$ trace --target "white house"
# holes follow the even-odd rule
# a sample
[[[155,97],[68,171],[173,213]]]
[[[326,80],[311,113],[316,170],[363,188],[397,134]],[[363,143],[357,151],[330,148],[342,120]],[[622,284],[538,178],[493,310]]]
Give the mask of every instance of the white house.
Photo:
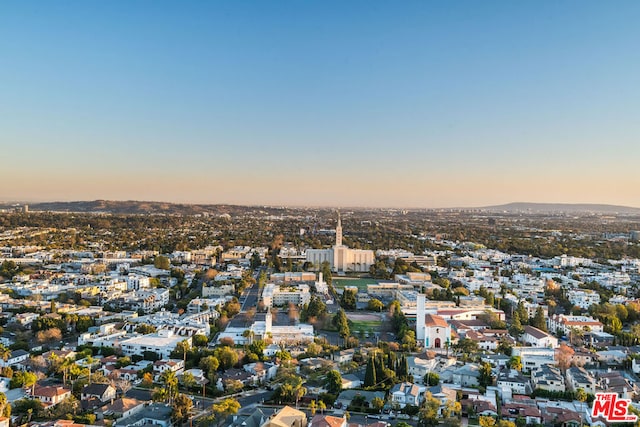
[[[550,334],[532,326],[528,325],[524,327],[524,333],[521,339],[526,344],[530,345],[534,347],[539,347],[558,348],[558,339]]]
[[[421,387],[415,384],[405,382],[397,384],[390,390],[391,402],[393,406],[403,408],[407,405],[419,406],[424,399],[424,392],[426,391],[426,387]]]

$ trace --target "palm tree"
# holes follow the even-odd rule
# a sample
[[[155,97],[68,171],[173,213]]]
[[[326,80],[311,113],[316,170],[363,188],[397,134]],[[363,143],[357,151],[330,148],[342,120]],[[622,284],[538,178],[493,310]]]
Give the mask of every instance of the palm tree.
[[[0,358],[6,362],[10,356],[11,354],[11,350],[3,345],[1,343],[0,345]]]
[[[166,395],[170,402],[177,392],[178,388],[178,380],[176,375],[174,371],[168,370],[163,373],[161,377],[161,382],[165,385]]]

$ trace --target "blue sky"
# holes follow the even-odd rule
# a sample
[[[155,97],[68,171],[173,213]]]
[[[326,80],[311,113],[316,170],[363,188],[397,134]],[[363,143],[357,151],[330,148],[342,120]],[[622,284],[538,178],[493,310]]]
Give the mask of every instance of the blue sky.
[[[476,206],[515,201],[615,203],[640,206],[640,176],[635,165],[640,157],[640,2],[565,1],[561,2],[449,2],[301,1],[189,2],[138,1],[80,2],[6,2],[0,9],[0,147],[7,157],[0,171],[0,200],[33,200],[135,199],[221,203],[253,203],[303,205],[436,207]]]

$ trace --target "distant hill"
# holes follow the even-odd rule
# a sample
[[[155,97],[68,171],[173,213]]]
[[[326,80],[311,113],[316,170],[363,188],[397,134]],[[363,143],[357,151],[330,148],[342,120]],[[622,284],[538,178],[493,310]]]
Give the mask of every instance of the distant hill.
[[[157,214],[180,215],[192,215],[205,213],[216,214],[235,213],[248,210],[247,207],[224,205],[179,204],[175,203],[144,201],[118,201],[96,200],[93,201],[53,202],[33,203],[29,204],[30,211],[70,212],[87,213],[135,214]]]
[[[551,213],[596,213],[603,214],[607,213],[630,214],[640,214],[640,208],[616,205],[598,204],[574,204],[552,203],[535,203],[518,202],[501,205],[483,207],[479,209],[490,211],[509,212],[528,212]]]

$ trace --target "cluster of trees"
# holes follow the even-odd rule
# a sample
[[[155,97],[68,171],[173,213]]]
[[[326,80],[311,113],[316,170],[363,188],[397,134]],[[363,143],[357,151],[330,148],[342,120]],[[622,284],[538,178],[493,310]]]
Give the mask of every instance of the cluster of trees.
[[[320,320],[324,319],[327,313],[327,309],[326,305],[322,299],[318,295],[313,295],[308,303],[303,306],[300,312],[300,320],[304,322],[309,321],[313,322],[317,319]]]
[[[371,354],[367,362],[364,384],[365,388],[378,389],[388,389],[396,383],[403,381],[409,381],[410,378],[406,356],[402,354],[399,356],[387,346],[381,348],[381,350]]]

